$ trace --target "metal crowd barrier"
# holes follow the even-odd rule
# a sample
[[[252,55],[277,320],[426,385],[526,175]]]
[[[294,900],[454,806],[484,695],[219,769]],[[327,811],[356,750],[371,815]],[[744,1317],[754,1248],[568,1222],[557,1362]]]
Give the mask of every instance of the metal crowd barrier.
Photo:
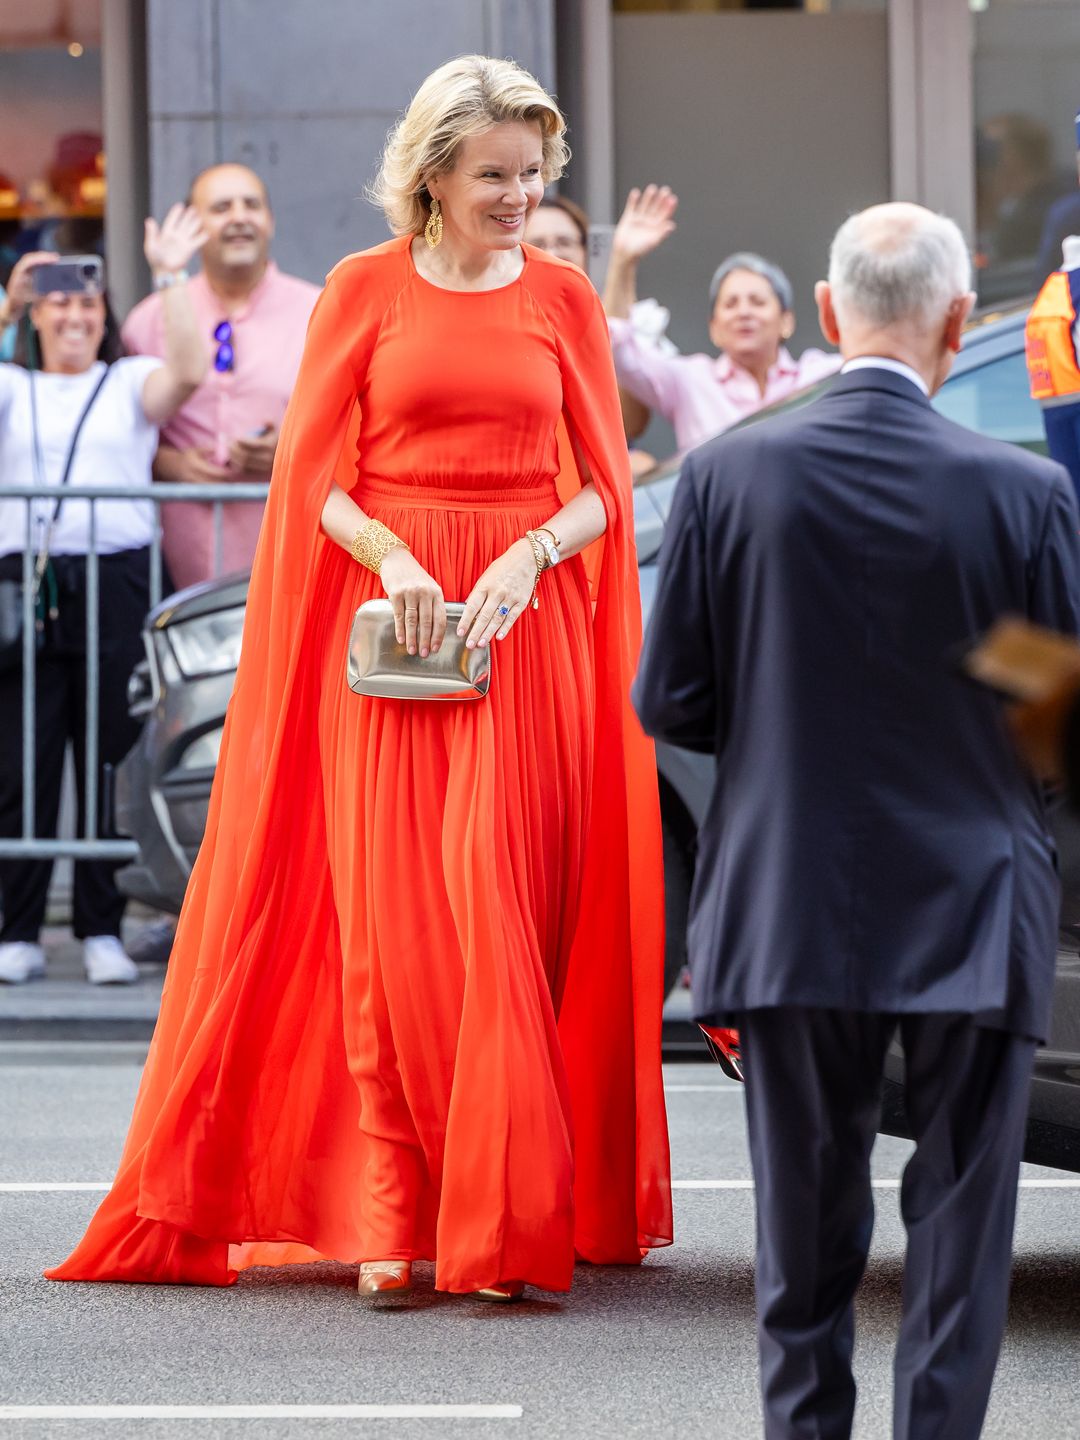
[[[25,536],[22,557],[23,678],[22,711],[22,834],[14,839],[0,837],[0,858],[33,859],[65,858],[127,860],[135,857],[139,849],[134,841],[98,837],[99,768],[98,761],[98,729],[100,710],[100,672],[99,555],[97,549],[97,501],[119,499],[153,503],[157,517],[150,556],[150,608],[162,601],[162,571],[160,505],[165,502],[213,504],[213,579],[222,574],[224,507],[232,502],[265,500],[270,486],[265,482],[232,482],[219,484],[155,483],[144,491],[121,485],[79,485],[76,489],[57,485],[27,486],[0,485],[0,498],[25,501]],[[35,633],[33,582],[36,553],[33,543],[33,502],[59,498],[88,500],[90,511],[87,563],[86,682],[87,707],[84,808],[86,832],[81,838],[48,840],[35,837],[36,698]]]

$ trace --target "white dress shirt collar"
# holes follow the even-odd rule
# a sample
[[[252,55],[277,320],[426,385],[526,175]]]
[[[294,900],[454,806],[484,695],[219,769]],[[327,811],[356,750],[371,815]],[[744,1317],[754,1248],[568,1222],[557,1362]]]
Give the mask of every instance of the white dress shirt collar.
[[[845,362],[839,373],[844,374],[863,369],[883,369],[899,375],[909,380],[928,398],[930,394],[929,388],[922,376],[910,366],[903,362],[888,357],[870,356],[859,356]]]

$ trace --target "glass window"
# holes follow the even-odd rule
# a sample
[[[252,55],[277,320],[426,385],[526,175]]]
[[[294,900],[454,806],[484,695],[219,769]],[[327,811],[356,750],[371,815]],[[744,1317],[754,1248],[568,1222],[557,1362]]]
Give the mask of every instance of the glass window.
[[[32,248],[101,253],[105,195],[100,42],[100,0],[75,0],[65,5],[47,0],[24,7],[0,6],[0,133],[5,137],[0,162],[0,285],[19,255]]]
[[[974,431],[1018,445],[1043,455],[1048,454],[1040,405],[1031,397],[1024,353],[1020,350],[949,379],[934,398],[933,405],[941,414]]]
[[[976,132],[976,199],[977,261],[981,301],[994,304],[1032,294],[1060,263],[1062,236],[1080,232],[1080,196],[1074,116],[1080,104],[1080,6],[1073,0],[978,0],[973,18],[975,44],[973,68]]]

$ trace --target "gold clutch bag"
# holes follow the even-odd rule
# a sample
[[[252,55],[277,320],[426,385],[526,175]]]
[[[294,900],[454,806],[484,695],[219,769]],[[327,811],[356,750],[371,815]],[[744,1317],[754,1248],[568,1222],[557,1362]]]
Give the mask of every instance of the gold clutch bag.
[[[425,657],[409,654],[405,646],[396,640],[392,606],[388,599],[376,599],[361,604],[354,617],[348,650],[347,681],[352,692],[366,696],[406,700],[474,700],[487,696],[491,675],[491,647],[467,649],[463,638],[457,636],[456,628],[465,608],[462,603],[447,603],[447,629],[440,650]]]

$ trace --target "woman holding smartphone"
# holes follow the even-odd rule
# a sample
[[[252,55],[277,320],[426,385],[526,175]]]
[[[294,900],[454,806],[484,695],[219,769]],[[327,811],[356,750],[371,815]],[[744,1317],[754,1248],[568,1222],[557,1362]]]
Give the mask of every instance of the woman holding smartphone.
[[[22,363],[0,364],[0,471],[6,483],[36,488],[64,483],[63,499],[0,500],[0,581],[21,582],[27,545],[36,565],[36,835],[55,837],[65,749],[71,741],[76,769],[80,833],[85,825],[87,555],[91,544],[91,504],[78,498],[79,485],[108,483],[131,486],[132,499],[99,501],[93,506],[100,621],[99,758],[102,765],[119,763],[138,733],[126,710],[126,682],[141,653],[140,631],[149,603],[149,556],[155,521],[152,505],[135,497],[149,487],[159,428],[199,385],[208,361],[183,280],[185,267],[204,241],[203,231],[194,212],[176,205],[161,225],[146,221],[145,253],[157,286],[166,290],[167,339],[165,360],[124,356],[96,257],[66,263],[54,253],[29,253],[13,268],[0,326],[27,318],[30,326],[20,345]],[[115,885],[116,861],[80,861],[74,871],[73,922],[90,983],[131,983],[139,973],[119,941],[124,899]],[[4,860],[0,862],[0,983],[20,983],[44,973],[45,957],[40,942],[52,861]],[[0,672],[0,837],[16,837],[22,826],[22,658],[18,637],[5,637]]]

